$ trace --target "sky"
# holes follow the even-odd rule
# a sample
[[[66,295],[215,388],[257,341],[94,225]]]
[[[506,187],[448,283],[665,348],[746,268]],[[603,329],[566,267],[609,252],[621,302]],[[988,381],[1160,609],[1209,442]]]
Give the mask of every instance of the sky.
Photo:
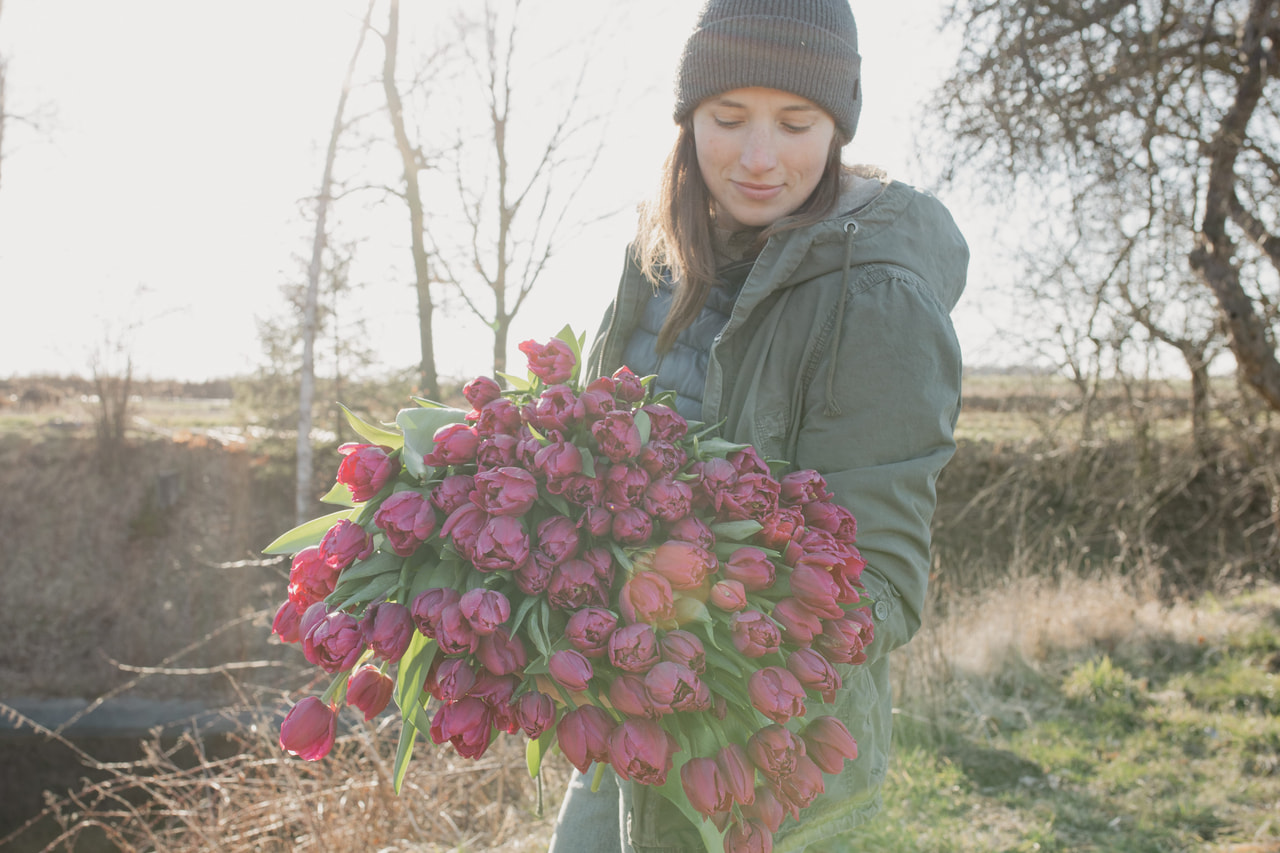
[[[110,370],[126,352],[137,378],[199,380],[250,373],[264,362],[258,324],[286,312],[281,287],[302,279],[312,239],[307,200],[316,193],[338,92],[366,3],[355,0],[5,0],[0,21],[0,54],[8,63],[7,109],[21,118],[7,127],[0,173],[0,294],[6,318],[0,340],[0,377],[40,374],[87,374],[96,358]],[[586,220],[607,209],[617,214],[569,232],[514,325],[512,341],[549,338],[567,324],[580,333],[593,331],[617,282],[637,203],[648,193],[672,139],[670,83],[676,60],[700,4],[691,0],[526,0],[520,21],[528,47],[516,90],[522,115],[556,115],[566,63],[591,62],[586,106],[607,119],[600,155],[569,218]],[[944,0],[853,1],[864,68],[864,111],[846,161],[877,163],[909,183],[926,185],[912,145],[921,103],[955,58],[952,43],[935,35]],[[405,210],[398,200],[367,189],[350,192],[334,209],[335,238],[355,245],[352,273],[368,345],[386,367],[407,367],[418,359]],[[437,359],[441,375],[464,379],[488,371],[491,338],[453,299],[436,319]],[[975,250],[970,289],[954,317],[969,362],[985,361],[993,328],[984,315],[982,235],[968,228]],[[449,2],[403,2],[405,59],[449,30]],[[371,40],[358,69],[353,109],[372,109],[381,46]],[[366,151],[346,150],[337,168],[354,188],[363,174],[388,167]],[[465,109],[445,106],[431,116],[463,123]],[[371,115],[362,126],[380,133],[386,119]],[[442,195],[427,204],[447,218]],[[951,205],[963,227],[966,212]]]

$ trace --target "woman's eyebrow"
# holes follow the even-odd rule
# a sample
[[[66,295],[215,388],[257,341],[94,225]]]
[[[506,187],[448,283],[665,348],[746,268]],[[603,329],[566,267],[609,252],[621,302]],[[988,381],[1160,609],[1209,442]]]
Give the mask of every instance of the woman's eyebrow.
[[[802,104],[798,103],[787,105],[781,108],[783,111],[804,112],[813,112],[818,110],[819,108],[811,104]],[[731,108],[747,109],[747,105],[729,98],[721,98],[716,102],[721,106]]]

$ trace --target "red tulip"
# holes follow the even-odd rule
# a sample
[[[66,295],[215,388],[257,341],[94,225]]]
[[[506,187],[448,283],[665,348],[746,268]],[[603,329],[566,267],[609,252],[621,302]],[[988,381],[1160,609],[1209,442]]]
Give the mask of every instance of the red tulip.
[[[725,837],[724,846],[725,853],[770,853],[773,849],[773,840],[771,831],[762,823],[755,820],[749,819],[745,821],[736,821],[731,824]]]
[[[683,764],[680,770],[680,780],[687,799],[694,809],[705,816],[728,811],[732,805],[732,799],[716,760],[708,757],[693,757]]]
[[[337,482],[347,486],[356,502],[363,503],[374,497],[398,473],[399,463],[388,455],[387,448],[369,444],[347,443],[338,448],[338,453],[344,457],[339,466],[336,478]]]
[[[572,692],[580,692],[585,691],[593,674],[593,669],[591,663],[582,653],[572,649],[561,649],[552,654],[548,663],[549,674],[559,684]]]
[[[716,762],[729,793],[739,804],[748,805],[754,802],[755,796],[754,780],[755,776],[754,768],[747,757],[745,749],[739,744],[733,743],[722,748],[715,757]]]
[[[802,729],[800,734],[807,747],[806,754],[826,773],[835,774],[842,770],[844,761],[856,759],[858,753],[857,744],[843,722],[833,716],[821,716],[816,718]]]
[[[661,785],[665,783],[667,774],[673,765],[673,755],[679,748],[674,739],[656,722],[646,719],[627,719],[613,729],[608,740],[608,755],[610,764],[621,778],[648,785]]]
[[[803,716],[805,712],[804,689],[794,675],[782,667],[769,666],[751,673],[748,679],[748,693],[753,706],[776,723],[784,723],[793,717]]]
[[[296,704],[288,713],[282,722],[279,740],[281,747],[290,753],[309,761],[321,759],[329,753],[335,740],[336,718],[334,709],[313,696],[308,696]]]
[[[364,713],[364,717],[367,722],[382,712],[390,702],[394,688],[394,681],[374,665],[363,665],[348,680],[346,698],[347,704],[357,708]]]
[[[593,705],[585,705],[566,712],[556,725],[557,739],[562,752],[574,767],[584,774],[593,761],[610,761],[609,738],[614,726],[613,721],[603,709]]]

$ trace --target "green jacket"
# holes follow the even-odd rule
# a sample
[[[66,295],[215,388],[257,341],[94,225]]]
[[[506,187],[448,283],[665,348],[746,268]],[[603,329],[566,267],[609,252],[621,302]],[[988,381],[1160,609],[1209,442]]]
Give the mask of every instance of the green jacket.
[[[960,406],[961,354],[949,315],[964,288],[968,247],[948,211],[934,197],[898,182],[887,183],[859,177],[838,209],[849,211],[809,227],[778,234],[765,245],[741,291],[727,325],[712,345],[703,400],[704,422],[724,422],[727,439],[754,445],[765,458],[778,458],[823,474],[837,500],[852,511],[858,522],[858,547],[868,563],[862,579],[871,601],[876,635],[867,663],[843,672],[845,686],[833,705],[810,704],[810,715],[834,714],[845,722],[859,745],[859,755],[838,777],[826,777],[826,792],[805,812],[802,826],[789,819],[775,838],[777,853],[796,850],[850,830],[875,813],[887,768],[892,712],[887,653],[907,642],[919,627],[930,569],[930,525],[936,501],[935,480],[955,449],[953,432]],[[653,290],[628,251],[628,262],[589,358],[593,375],[608,375],[620,366],[621,352]],[[656,818],[657,799],[637,790],[631,832],[637,849],[664,849],[655,837],[665,820]]]

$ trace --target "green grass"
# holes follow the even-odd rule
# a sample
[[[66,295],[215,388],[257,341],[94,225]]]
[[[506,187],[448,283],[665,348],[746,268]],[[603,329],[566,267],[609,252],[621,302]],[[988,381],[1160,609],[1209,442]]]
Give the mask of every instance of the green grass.
[[[1172,648],[1162,655],[1159,643],[1072,660],[1057,649],[1036,667],[1041,677],[1019,674],[1016,693],[993,678],[988,683],[998,693],[978,699],[979,706],[1011,702],[1028,709],[1021,726],[984,725],[985,738],[972,738],[972,712],[950,714],[939,728],[898,725],[898,745],[885,787],[883,815],[860,833],[868,849],[915,851],[1106,851],[1129,853],[1237,849],[1255,851],[1280,851],[1280,686],[1274,608],[1233,609],[1233,631],[1188,649]]]

